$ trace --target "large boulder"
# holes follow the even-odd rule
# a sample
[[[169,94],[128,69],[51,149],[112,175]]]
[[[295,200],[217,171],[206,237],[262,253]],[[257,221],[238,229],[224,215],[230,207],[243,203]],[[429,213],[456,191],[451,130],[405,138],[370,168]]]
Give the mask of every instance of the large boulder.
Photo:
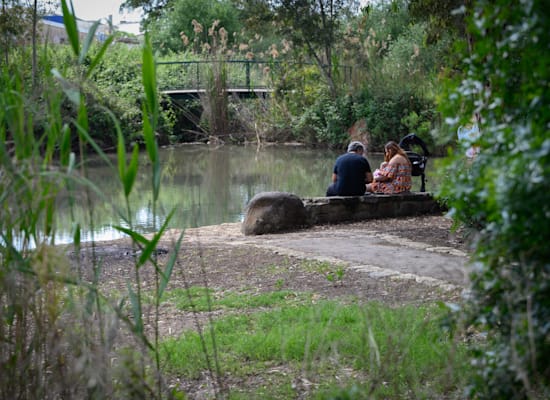
[[[245,218],[242,224],[242,232],[246,235],[258,235],[283,231],[294,230],[297,228],[308,225],[308,220],[306,210],[302,201],[299,197],[293,194],[284,192],[264,192],[256,195],[252,198],[247,206],[246,211]]]
[[[370,142],[370,133],[367,127],[367,120],[363,118],[356,121],[347,131],[349,137],[349,141],[358,141],[362,143],[367,147]]]

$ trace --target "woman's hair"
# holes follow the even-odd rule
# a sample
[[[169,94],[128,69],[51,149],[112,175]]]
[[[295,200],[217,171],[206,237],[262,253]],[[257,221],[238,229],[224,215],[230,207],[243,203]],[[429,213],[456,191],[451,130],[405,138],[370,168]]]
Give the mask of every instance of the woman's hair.
[[[394,155],[398,154],[404,157],[410,165],[411,164],[406,153],[397,143],[393,141],[389,141],[385,146],[385,148],[384,161],[389,162]]]

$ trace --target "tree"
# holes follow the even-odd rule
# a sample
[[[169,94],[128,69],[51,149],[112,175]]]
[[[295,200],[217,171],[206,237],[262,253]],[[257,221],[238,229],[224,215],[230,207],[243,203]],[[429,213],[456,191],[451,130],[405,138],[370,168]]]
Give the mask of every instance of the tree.
[[[428,40],[430,43],[435,42],[445,36],[450,32],[461,37],[466,37],[466,27],[464,6],[471,2],[468,0],[411,0],[409,4],[409,11],[412,18],[417,21],[425,21],[429,23],[429,31]]]
[[[3,55],[3,60],[6,65],[9,64],[9,53],[10,49],[15,48],[17,44],[23,42],[23,36],[27,31],[28,13],[29,9],[18,0],[2,0],[0,20],[0,45]]]
[[[468,27],[474,40],[471,57],[466,47],[462,49],[465,73],[449,85],[449,90],[441,100],[441,109],[452,131],[479,114],[481,137],[472,143],[481,147],[481,153],[469,164],[464,164],[462,148],[452,159],[447,170],[451,178],[444,185],[441,195],[447,198],[451,213],[458,221],[475,229],[471,295],[466,307],[467,322],[487,335],[487,341],[474,352],[474,360],[479,377],[472,385],[472,397],[494,399],[548,398],[550,394],[550,274],[550,190],[550,71],[548,67],[550,56],[548,41],[544,39],[550,29],[550,11],[542,1],[512,2],[504,0],[479,0],[472,9]]]
[[[280,35],[292,41],[295,47],[304,48],[307,53],[318,66],[330,89],[333,99],[337,94],[336,86],[333,77],[333,69],[336,56],[334,50],[341,37],[341,27],[343,22],[352,11],[358,8],[358,2],[354,0],[255,0],[249,1],[241,0],[239,3],[241,7],[249,11],[244,11],[248,22],[253,26],[259,27],[270,22],[275,23]],[[257,10],[259,17],[252,17]]]
[[[167,8],[172,2],[172,0],[125,0],[121,5],[120,9],[133,9],[142,8],[146,17],[145,18],[145,24],[147,25],[148,22],[157,18],[161,15],[163,10]]]
[[[162,10],[157,18],[149,22],[149,28],[153,35],[154,44],[156,48],[160,48],[164,51],[173,51],[175,52],[184,50],[184,44],[185,38],[192,40],[201,34],[200,41],[207,42],[208,29],[204,29],[201,33],[194,30],[193,19],[205,27],[210,27],[215,21],[219,21],[218,26],[223,27],[229,34],[229,40],[232,40],[233,33],[238,31],[241,27],[237,10],[229,0],[173,0],[171,6]]]
[[[54,0],[33,0],[30,3],[19,0],[2,0],[2,5],[0,19],[0,47],[2,50],[5,64],[9,65],[9,51],[21,45],[31,43],[32,51],[31,63],[32,79],[32,86],[35,87],[37,79],[37,50],[39,31],[39,19],[53,6]]]

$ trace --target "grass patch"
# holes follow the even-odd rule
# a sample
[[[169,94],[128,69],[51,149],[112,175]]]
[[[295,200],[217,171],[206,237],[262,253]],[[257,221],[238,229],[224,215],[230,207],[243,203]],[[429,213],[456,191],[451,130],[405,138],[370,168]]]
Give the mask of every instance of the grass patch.
[[[217,357],[222,373],[245,380],[251,376],[262,377],[260,388],[256,384],[254,393],[247,394],[256,397],[258,389],[264,394],[277,393],[280,398],[295,398],[297,387],[290,382],[290,377],[307,381],[310,392],[321,398],[348,398],[344,394],[355,390],[370,394],[371,398],[449,398],[448,394],[457,392],[464,386],[465,368],[465,349],[456,345],[441,328],[438,321],[445,311],[437,306],[389,308],[376,303],[343,305],[333,301],[324,301],[317,304],[295,304],[268,311],[228,316],[214,322],[210,330],[205,330],[203,339],[194,331],[185,332],[180,338],[167,340],[161,345],[164,367],[168,372],[196,379],[208,368],[202,344],[206,345],[208,357],[212,360],[214,338],[216,343]],[[230,398],[241,398],[242,392],[235,392]],[[332,396],[338,389],[344,397]],[[273,374],[274,368],[288,373]]]
[[[198,287],[191,287],[188,289],[175,289],[165,292],[162,300],[173,302],[178,309],[190,311],[204,311],[226,309],[249,309],[266,307],[271,308],[286,305],[296,304],[310,301],[312,297],[312,293],[297,292],[282,290],[272,292],[256,293],[250,293],[248,292],[240,293],[229,291],[217,292],[210,288]]]
[[[327,261],[307,260],[302,260],[300,264],[300,268],[308,272],[316,272],[325,275],[329,273],[332,273],[337,270],[345,268],[343,264],[337,264],[331,263]]]
[[[304,271],[318,273],[322,275],[330,282],[334,284],[341,284],[345,274],[345,266],[342,264],[335,264],[325,261],[307,260],[303,260],[300,264],[300,266]]]

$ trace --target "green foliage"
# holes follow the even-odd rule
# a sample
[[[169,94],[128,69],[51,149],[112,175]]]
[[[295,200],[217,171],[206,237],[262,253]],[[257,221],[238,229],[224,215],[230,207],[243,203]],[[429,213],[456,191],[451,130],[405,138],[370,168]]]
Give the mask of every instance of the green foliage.
[[[171,7],[164,8],[158,18],[148,24],[148,29],[151,33],[154,47],[158,53],[179,52],[186,48],[186,41],[196,41],[197,51],[203,43],[208,42],[209,36],[206,28],[199,32],[193,21],[200,23],[204,27],[210,27],[216,21],[228,31],[230,44],[233,39],[233,33],[239,32],[241,25],[239,18],[238,11],[230,0],[173,0]]]
[[[415,20],[428,22],[429,26],[427,39],[429,43],[434,43],[448,36],[449,32],[455,33],[461,37],[465,37],[466,32],[466,24],[464,16],[464,12],[460,12],[461,8],[465,5],[463,0],[412,0],[409,4],[409,10],[412,18]]]
[[[373,137],[374,148],[379,149],[388,139],[397,139],[413,130],[421,135],[430,146],[434,141],[429,133],[437,122],[433,104],[436,78],[451,42],[450,36],[442,34],[437,42],[427,45],[428,25],[421,21],[412,25],[406,2],[398,1],[391,4],[377,3],[356,19],[350,17],[349,11],[353,8],[352,2],[324,2],[335,6],[326,22],[322,21],[319,5],[284,2],[271,9],[267,2],[237,3],[242,12],[239,23],[255,29],[269,25],[266,35],[272,35],[272,27],[286,39],[280,47],[274,41],[268,51],[275,62],[285,59],[292,53],[293,62],[263,66],[269,73],[275,94],[266,112],[261,112],[262,104],[228,104],[230,121],[240,121],[240,125],[233,123],[233,129],[248,129],[250,139],[285,141],[296,140],[307,143],[337,146],[348,140],[347,129],[358,119],[364,118],[369,121],[368,129]],[[172,58],[182,56],[188,60],[197,59],[197,53],[212,58],[233,58],[239,55],[250,58],[267,56],[264,29],[253,40],[251,32],[240,33],[234,37],[235,42],[216,47],[209,32],[223,26],[224,30],[231,30],[222,23],[207,30],[204,23],[193,22],[193,33],[185,32],[185,37],[180,37],[182,24],[176,24],[179,30],[169,33],[170,40],[188,43],[185,54],[168,52]],[[163,65],[160,70],[162,85],[175,87],[206,82],[207,76],[196,67]],[[231,64],[226,64],[214,75],[221,77],[224,71],[229,85],[235,74]],[[350,97],[348,87],[353,77],[361,79],[362,89]],[[205,118],[198,126],[207,133],[218,122]],[[153,40],[158,40],[161,29],[169,29],[165,19],[160,20]],[[164,8],[164,12],[174,16],[183,2],[173,2],[174,8]],[[342,72],[344,63],[354,64],[353,71]],[[177,133],[171,136],[172,140],[189,136]],[[185,16],[196,4],[178,13]],[[244,135],[234,131],[233,137],[238,138]],[[263,82],[264,74],[257,79],[253,82]],[[210,106],[206,104],[205,111],[208,116]],[[298,62],[304,59],[311,62],[302,64]],[[344,22],[351,23],[344,31]],[[186,112],[193,117],[193,108]],[[312,68],[311,60],[318,65]],[[323,45],[328,39],[331,45]],[[297,24],[303,20],[308,24]]]
[[[376,398],[402,398],[406,397],[431,398],[442,397],[449,392],[460,390],[460,384],[467,371],[461,367],[464,353],[462,349],[451,355],[455,348],[450,338],[441,332],[438,319],[443,309],[436,307],[406,307],[390,309],[374,303],[366,305],[343,305],[336,302],[321,301],[315,304],[294,305],[294,299],[289,297],[291,304],[266,311],[229,316],[213,322],[212,332],[204,335],[209,354],[214,334],[220,357],[220,369],[238,377],[269,375],[267,393],[276,393],[297,373],[325,391],[332,387],[360,385],[363,393],[371,393]],[[168,370],[183,373],[190,378],[197,378],[206,365],[199,335],[193,331],[186,331],[177,339],[163,341],[163,354]],[[274,366],[284,366],[286,379],[277,379],[272,370]],[[256,307],[256,302],[245,302],[244,307]],[[448,367],[450,362],[455,368],[454,375]],[[343,370],[354,371],[350,375],[342,374]],[[295,393],[283,398],[295,398]],[[361,377],[354,380],[353,374]],[[359,371],[367,372],[364,377]]]
[[[353,123],[352,100],[351,96],[344,96],[332,97],[327,86],[322,80],[318,68],[310,64],[303,64],[282,62],[270,67],[270,76],[274,92],[271,106],[273,111],[268,117],[270,126],[282,126],[292,131],[292,139],[311,144],[325,144],[338,146],[348,140],[347,129]]]
[[[433,119],[432,110],[428,110],[419,115],[414,111],[401,119],[401,123],[407,128],[408,132],[412,132],[416,133],[419,137],[424,138],[431,138],[431,128]],[[425,141],[428,146],[431,144]]]
[[[89,110],[89,129],[92,136],[100,145],[103,149],[110,150],[114,149],[118,140],[116,130],[110,112],[118,119],[124,137],[129,141],[142,142],[141,129],[141,105],[144,98],[141,80],[141,50],[137,47],[130,47],[122,43],[114,43],[107,46],[100,46],[96,44],[91,44],[88,51],[89,57],[83,60],[83,64],[88,68],[90,78],[82,82],[81,87],[85,95]],[[51,67],[63,72],[68,79],[75,80],[80,80],[80,70],[82,66],[75,65],[67,46],[53,46],[48,49],[46,60]],[[170,110],[159,110],[159,119],[157,129],[160,139],[167,142],[166,137],[171,133],[174,122],[174,118]],[[64,110],[64,118],[74,117],[75,109],[68,103]],[[43,70],[48,71],[47,64]]]
[[[285,0],[280,2],[270,3],[273,8],[272,19],[278,30],[279,34],[291,41],[309,57],[310,61],[316,63],[322,78],[328,87],[332,100],[336,97],[339,92],[333,76],[333,63],[339,59],[335,47],[340,41],[342,31],[341,27],[346,15],[350,14],[352,9],[356,6],[356,2],[348,0],[330,0],[308,1]]]
[[[383,85],[393,91],[400,89],[404,91],[413,90],[425,97],[433,96],[436,75],[444,62],[443,56],[451,43],[450,36],[444,36],[437,44],[428,45],[426,41],[427,35],[426,25],[422,23],[408,25],[387,47],[387,52],[378,65],[374,66],[381,76]]]
[[[141,83],[141,72],[139,68],[140,58],[140,48],[128,48],[125,44],[116,44],[111,46],[106,55],[102,59],[91,78],[92,87],[90,89],[90,100],[92,106],[98,110],[91,117],[92,131],[95,136],[102,139],[108,146],[114,146],[116,139],[112,124],[103,117],[102,107],[112,111],[120,122],[123,135],[131,140],[138,140],[141,120],[140,100],[142,96]],[[60,48],[57,52],[62,52],[64,48]]]
[[[166,292],[163,301],[173,302],[178,309],[183,310],[200,312],[224,309],[238,309],[268,307],[272,308],[276,307],[289,306],[293,304],[302,304],[312,300],[312,293],[297,293],[290,291],[281,290],[263,293],[240,293],[229,291],[225,291],[221,294],[215,293],[213,289],[198,287],[190,287],[186,289],[174,289]]]
[[[334,146],[339,146],[349,141],[349,136],[347,132],[348,127],[353,124],[352,100],[350,96],[339,97],[332,101],[328,93],[316,97],[314,103],[302,112],[298,119],[296,129],[300,132],[305,132],[312,131],[313,135],[310,138],[309,142],[313,144],[318,143],[328,144]]]
[[[111,113],[120,121],[120,127],[125,138],[139,143],[143,141],[140,134],[141,126],[141,102],[143,98],[140,65],[141,50],[137,47],[132,48],[122,43],[112,43],[108,45],[100,45],[96,43],[90,43],[81,62],[72,57],[73,47],[64,45],[41,46],[39,49],[38,68],[41,72],[37,77],[34,90],[32,86],[30,62],[30,49],[26,47],[14,49],[10,52],[10,68],[16,68],[21,77],[24,90],[29,93],[37,93],[32,99],[31,108],[35,111],[33,121],[36,134],[42,132],[46,123],[44,109],[48,108],[47,101],[56,89],[76,97],[80,88],[87,104],[89,132],[103,150],[113,150],[117,142],[117,136]],[[173,128],[174,118],[170,110],[159,110],[159,123],[157,129],[160,139],[168,142],[166,138]],[[77,116],[78,109],[67,97],[62,100],[61,111],[63,120],[67,121]],[[71,139],[72,150],[77,150],[78,143],[74,135]],[[52,69],[57,77],[64,77],[53,84]],[[82,74],[89,74],[88,79]]]
[[[121,8],[129,9],[133,9],[142,8],[144,15],[144,21],[141,23],[147,25],[151,21],[160,16],[163,12],[165,8],[169,7],[173,0],[126,0],[121,3]]]
[[[464,142],[449,163],[447,173],[450,178],[443,187],[440,195],[446,198],[456,220],[477,230],[474,259],[475,263],[471,274],[472,294],[467,309],[467,322],[488,334],[488,343],[474,354],[479,378],[472,384],[472,393],[476,398],[501,399],[547,398],[549,394],[550,358],[549,322],[550,318],[550,226],[547,222],[550,214],[549,188],[550,184],[550,97],[547,89],[550,83],[548,43],[542,39],[550,28],[549,10],[541,2],[479,1],[473,9],[469,29],[473,37],[473,54],[464,53],[464,74],[453,81],[440,104],[451,130],[470,121],[475,112],[481,115],[481,137],[473,142]],[[472,144],[480,146],[481,152],[472,162],[464,163],[464,150]]]
[[[10,63],[10,53],[13,48],[17,47],[19,42],[29,40],[32,23],[32,8],[20,0],[3,0],[1,4],[0,15],[0,65],[4,64],[6,65]]]
[[[435,90],[439,71],[446,59],[446,54],[451,41],[449,36],[443,36],[437,43],[428,45],[427,40],[427,26],[424,22],[413,23],[405,2],[398,1],[390,3],[380,3],[370,7],[361,17],[356,28],[360,33],[359,38],[350,34],[346,38],[347,48],[353,49],[363,68],[361,88],[355,99],[355,119],[365,118],[370,136],[370,148],[379,151],[388,140],[398,140],[408,133],[415,132],[433,149],[434,140],[431,135],[432,129],[437,126],[437,114],[435,110]]]
[[[356,119],[365,118],[370,135],[369,148],[375,151],[383,150],[384,145],[390,140],[398,141],[408,133],[415,132],[428,144],[434,143],[430,135],[432,117],[434,113],[432,101],[422,98],[417,97],[414,93],[406,92],[396,93],[393,97],[391,94],[378,96],[365,91],[357,101],[354,112]]]
[[[411,26],[411,21],[404,1],[393,1],[391,2],[378,2],[374,5],[370,5],[353,23],[353,29],[345,37],[346,42],[346,47],[354,49],[353,56],[357,57],[358,64],[366,67],[366,76],[368,80],[372,72],[371,68],[379,63],[385,56],[391,44],[405,31]]]
[[[92,149],[103,163],[116,175],[116,169],[90,133],[89,110],[84,92],[95,69],[99,66],[111,39],[95,53],[91,48],[92,30],[82,42],[75,29],[76,20],[70,4],[63,0],[62,5],[70,46],[69,64],[51,72],[61,90],[44,89],[44,116],[39,131],[34,118],[38,111],[30,107],[21,72],[5,65],[0,71],[0,181],[0,317],[0,398],[163,398],[168,392],[160,374],[158,343],[158,326],[153,325],[153,341],[145,328],[141,294],[141,270],[152,267],[151,275],[155,280],[155,300],[157,307],[170,278],[182,237],[175,242],[173,254],[162,267],[157,261],[155,249],[173,214],[169,215],[151,238],[146,238],[134,231],[128,199],[134,189],[138,168],[138,146],[127,160],[125,139],[119,124],[111,111],[105,110],[118,140],[117,162],[120,184],[128,208],[117,207],[127,227],[121,228],[132,240],[139,257],[134,258],[134,281],[129,280],[125,298],[110,298],[101,291],[102,265],[96,254],[93,239],[90,248],[91,268],[84,270],[80,226],[73,214],[73,241],[68,248],[56,246],[55,214],[60,206],[72,208],[78,200],[90,205],[92,196],[105,200],[101,191],[88,178],[88,149]],[[158,105],[151,47],[148,42],[143,55],[144,121],[143,134],[153,178],[152,214],[156,220],[160,170],[153,128],[157,126]],[[94,232],[94,210],[89,206],[86,223],[90,225],[89,231]],[[74,118],[64,121],[63,112],[65,106],[73,108]],[[71,140],[76,141],[79,152],[78,160],[71,147]],[[74,78],[66,75],[66,71],[74,72]],[[125,337],[122,342],[119,336],[122,331]]]

